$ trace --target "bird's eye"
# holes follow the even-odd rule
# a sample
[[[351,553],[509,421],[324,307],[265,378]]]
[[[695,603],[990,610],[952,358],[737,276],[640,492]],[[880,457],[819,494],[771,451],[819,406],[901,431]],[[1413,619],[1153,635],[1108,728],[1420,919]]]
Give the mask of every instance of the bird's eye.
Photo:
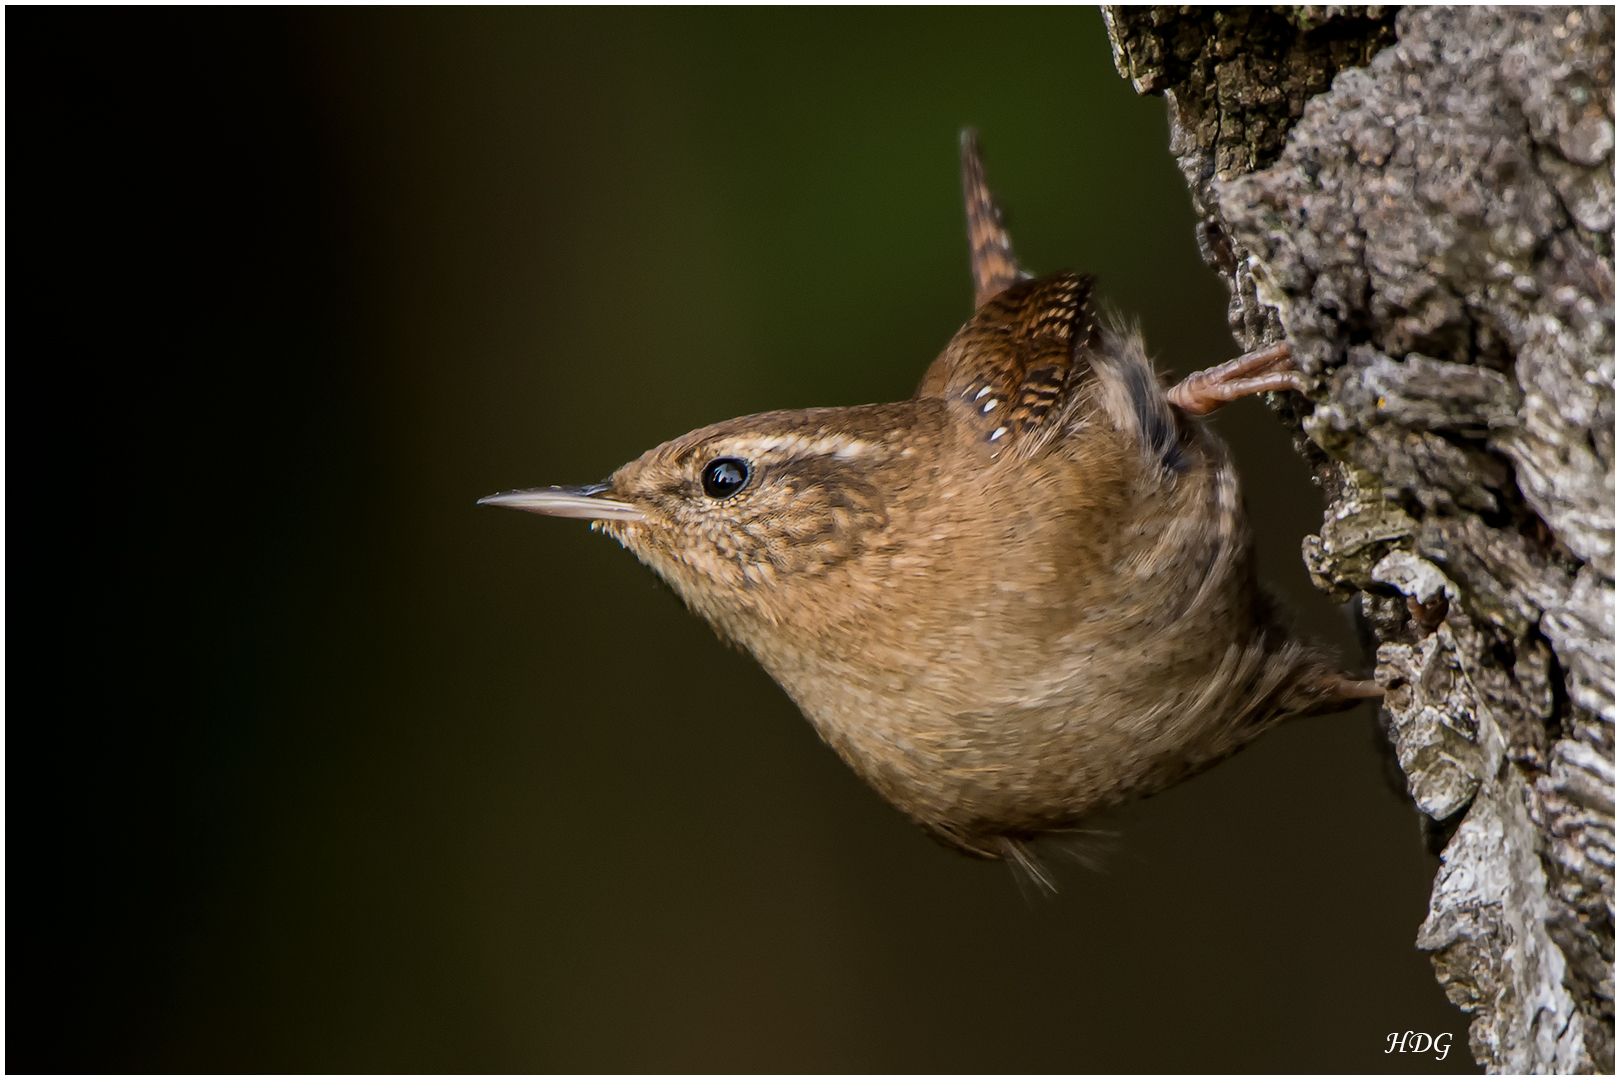
[[[701,480],[704,491],[709,496],[716,499],[723,499],[732,496],[746,484],[750,475],[750,468],[747,462],[736,458],[718,458],[706,465],[702,471]]]

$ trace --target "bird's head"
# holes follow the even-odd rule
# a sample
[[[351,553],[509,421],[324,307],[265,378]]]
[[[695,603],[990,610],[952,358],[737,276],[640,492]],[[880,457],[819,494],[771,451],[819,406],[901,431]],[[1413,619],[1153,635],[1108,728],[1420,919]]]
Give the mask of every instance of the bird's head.
[[[783,411],[744,417],[699,429],[652,449],[596,485],[521,490],[490,496],[479,502],[547,515],[586,519],[616,539],[659,574],[695,609],[735,637],[743,628],[737,621],[751,614],[777,625],[794,617],[795,608],[827,588],[848,594],[855,565],[891,544],[891,513],[917,487],[918,431],[916,401],[889,405]]]

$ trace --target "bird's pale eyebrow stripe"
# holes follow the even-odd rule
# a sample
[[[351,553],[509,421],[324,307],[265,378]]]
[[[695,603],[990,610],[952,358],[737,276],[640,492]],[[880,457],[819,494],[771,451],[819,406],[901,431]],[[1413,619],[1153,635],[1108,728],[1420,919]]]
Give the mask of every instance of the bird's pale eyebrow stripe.
[[[819,455],[830,455],[846,460],[864,455],[874,448],[874,444],[845,435],[782,435],[778,436],[762,436],[721,442],[714,448],[722,452],[744,456],[776,453],[788,458]]]

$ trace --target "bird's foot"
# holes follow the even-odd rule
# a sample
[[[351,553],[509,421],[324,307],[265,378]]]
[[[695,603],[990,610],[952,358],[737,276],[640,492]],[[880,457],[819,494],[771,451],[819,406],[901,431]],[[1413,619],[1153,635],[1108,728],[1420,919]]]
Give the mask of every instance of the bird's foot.
[[[1169,390],[1167,396],[1170,403],[1192,415],[1205,415],[1225,404],[1245,396],[1270,391],[1292,390],[1303,391],[1303,382],[1292,362],[1291,353],[1286,343],[1279,343],[1244,355],[1221,365],[1192,374]]]
[[[1354,700],[1384,697],[1386,690],[1374,680],[1361,680],[1353,679],[1340,675],[1332,688],[1345,700]]]
[[[1301,692],[1290,712],[1293,716],[1317,716],[1349,710],[1364,700],[1382,698],[1387,691],[1375,681],[1359,679],[1330,670],[1322,670],[1300,688]]]

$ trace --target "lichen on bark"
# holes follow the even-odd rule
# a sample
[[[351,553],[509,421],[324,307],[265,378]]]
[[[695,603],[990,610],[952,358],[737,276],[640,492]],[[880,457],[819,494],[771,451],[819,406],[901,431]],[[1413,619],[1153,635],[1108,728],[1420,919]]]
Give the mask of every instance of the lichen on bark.
[[[1275,402],[1330,496],[1322,532],[1305,540],[1305,561],[1320,587],[1358,603],[1377,642],[1377,677],[1388,689],[1383,717],[1416,804],[1444,848],[1428,916],[1417,935],[1449,997],[1471,1015],[1470,1048],[1491,1071],[1612,1071],[1614,926],[1613,8],[1225,8],[1104,8],[1120,74],[1169,100],[1173,151],[1200,213],[1200,250],[1230,285],[1232,331],[1247,350],[1287,338],[1310,386],[1308,396]]]

